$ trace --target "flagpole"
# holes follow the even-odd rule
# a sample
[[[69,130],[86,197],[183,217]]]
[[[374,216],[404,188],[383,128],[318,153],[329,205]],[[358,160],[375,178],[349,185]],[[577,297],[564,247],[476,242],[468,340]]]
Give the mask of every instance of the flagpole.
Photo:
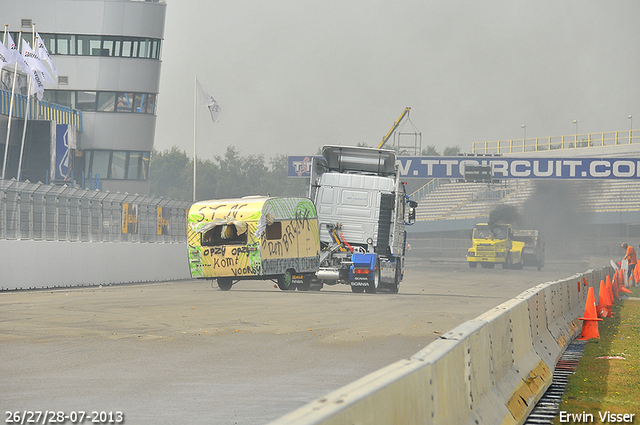
[[[197,159],[196,151],[197,129],[197,74],[195,74],[194,91],[194,149],[193,162],[194,160],[193,171],[193,202],[196,202],[196,165]]]
[[[28,76],[28,86],[25,112],[23,130],[21,142],[21,146],[17,174],[17,180],[21,182],[21,171],[25,141],[26,137],[27,125],[30,109],[31,101],[31,90],[32,80],[31,76]],[[32,41],[34,46],[37,46],[37,40],[35,28],[35,23],[32,23]]]
[[[28,82],[27,103],[25,113],[23,130],[21,144],[20,154],[18,166],[17,176],[17,180],[21,182],[21,168],[22,164],[26,133],[27,129],[27,125],[28,117],[30,110],[31,98],[29,93],[30,93],[32,83],[32,79],[28,76]]]
[[[14,66],[14,72],[12,86],[12,92],[10,102],[9,114],[4,155],[1,179],[5,179],[6,166],[9,147],[9,142],[13,110],[15,93],[15,89],[17,77],[17,72],[18,62]],[[18,44],[16,47],[20,46],[22,38],[22,31],[20,31]]]

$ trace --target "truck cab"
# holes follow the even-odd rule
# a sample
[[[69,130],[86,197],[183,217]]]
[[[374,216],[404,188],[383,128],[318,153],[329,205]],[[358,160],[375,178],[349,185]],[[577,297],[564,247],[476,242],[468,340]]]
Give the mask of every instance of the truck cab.
[[[512,226],[509,224],[499,224],[479,223],[474,226],[472,237],[472,247],[468,249],[467,256],[467,260],[470,267],[475,268],[479,264],[484,268],[493,268],[497,264],[501,264],[503,268],[520,268],[523,264],[523,255],[524,242],[514,240]]]
[[[406,235],[405,227],[415,216],[415,202],[408,200],[395,163],[395,152],[389,150],[340,146],[324,146],[321,158],[313,158],[309,194],[317,210],[321,246],[320,267],[317,276],[321,284],[349,284],[353,292],[374,292],[384,287],[393,293],[398,293],[398,286],[403,276]]]

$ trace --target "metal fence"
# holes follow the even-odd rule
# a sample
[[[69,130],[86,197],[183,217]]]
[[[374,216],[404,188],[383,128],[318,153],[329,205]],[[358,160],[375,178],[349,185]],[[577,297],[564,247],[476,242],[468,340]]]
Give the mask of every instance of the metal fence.
[[[530,152],[536,152],[554,150],[574,149],[635,144],[640,143],[640,130],[631,129],[626,131],[616,131],[580,134],[547,137],[541,138],[528,138],[498,141],[474,142],[472,146],[472,152],[475,154],[508,154]]]
[[[27,111],[27,102],[30,102],[28,119],[33,120],[37,119],[52,120],[59,124],[66,124],[73,125],[78,131],[83,132],[82,111],[45,101],[40,101],[34,98],[30,98],[17,92],[14,96],[14,103],[12,113],[12,117],[24,118]],[[11,92],[0,88],[0,113],[8,116],[11,108]]]
[[[165,243],[186,241],[186,213],[192,202],[151,197],[118,192],[114,193],[63,186],[50,185],[39,183],[19,182],[15,180],[0,180],[0,239],[19,239],[56,241]]]

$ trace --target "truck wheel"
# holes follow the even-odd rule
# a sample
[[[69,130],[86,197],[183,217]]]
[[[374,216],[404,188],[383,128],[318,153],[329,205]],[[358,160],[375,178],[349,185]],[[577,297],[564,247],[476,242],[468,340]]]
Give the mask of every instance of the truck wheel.
[[[365,287],[365,291],[368,293],[376,293],[379,285],[380,279],[380,264],[379,260],[376,260],[374,273],[373,278],[374,279],[370,282],[368,287]]]
[[[495,267],[495,263],[488,263],[484,262],[480,264],[482,268],[486,268],[491,269]]]
[[[468,262],[469,267],[472,268],[476,268],[478,263],[476,262]]]
[[[395,294],[397,294],[399,289],[399,285],[401,278],[401,268],[399,264],[399,260],[397,261],[396,262],[396,270],[395,274],[394,283],[390,284],[389,287],[390,293]]]
[[[292,277],[293,271],[291,270],[287,270],[283,275],[279,275],[277,279],[277,284],[280,290],[294,290],[296,289],[296,285],[292,284]]]
[[[231,289],[233,283],[231,278],[218,278],[217,281],[219,289],[223,291],[227,291]]]
[[[507,257],[504,263],[502,263],[502,267],[503,269],[507,269],[511,268],[511,259],[510,255],[507,255]]]

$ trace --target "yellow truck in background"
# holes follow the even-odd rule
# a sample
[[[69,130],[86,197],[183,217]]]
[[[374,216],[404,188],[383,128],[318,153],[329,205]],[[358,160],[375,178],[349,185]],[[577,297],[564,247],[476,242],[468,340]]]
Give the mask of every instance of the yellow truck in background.
[[[541,233],[536,230],[514,230],[510,224],[498,224],[480,223],[474,226],[472,237],[472,246],[467,253],[467,262],[471,268],[475,268],[479,264],[484,268],[494,268],[496,264],[501,264],[504,269],[521,269],[525,266],[535,266],[540,270],[544,265],[544,244]]]

